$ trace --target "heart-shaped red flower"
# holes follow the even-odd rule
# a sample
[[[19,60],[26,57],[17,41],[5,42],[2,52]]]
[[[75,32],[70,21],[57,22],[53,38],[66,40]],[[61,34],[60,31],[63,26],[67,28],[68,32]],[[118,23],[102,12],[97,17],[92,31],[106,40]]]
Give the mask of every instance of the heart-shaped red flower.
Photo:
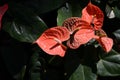
[[[79,48],[80,45],[85,44],[91,40],[93,38],[95,38],[101,45],[106,52],[109,52],[112,48],[113,44],[113,40],[111,38],[107,37],[107,35],[102,29],[103,21],[104,17],[103,13],[100,9],[100,8],[94,5],[90,2],[82,11],[82,18],[76,17],[72,17],[67,19],[63,22],[62,26],[59,26],[51,28],[45,31],[36,41],[36,43],[40,46],[42,50],[51,55],[58,55],[62,57],[64,56],[67,48],[68,47],[72,49],[75,49]],[[67,41],[67,47],[62,44],[62,42],[65,42],[63,41]]]
[[[51,55],[58,55],[62,57],[64,56],[66,51],[66,49],[68,48],[61,43],[69,39],[70,35],[69,30],[68,32],[67,28],[63,27],[58,26],[60,27],[54,27],[46,30],[36,41],[36,43],[40,46],[42,50]]]
[[[97,30],[101,28],[103,24],[104,16],[103,12],[100,10],[100,8],[94,5],[90,2],[89,3],[82,11],[82,20],[84,20],[88,22],[90,24],[94,24],[94,29]]]

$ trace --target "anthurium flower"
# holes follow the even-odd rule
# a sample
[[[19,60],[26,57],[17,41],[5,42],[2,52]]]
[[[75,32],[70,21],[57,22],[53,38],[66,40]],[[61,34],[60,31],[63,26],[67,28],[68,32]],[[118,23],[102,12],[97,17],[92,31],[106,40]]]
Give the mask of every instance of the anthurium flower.
[[[70,34],[66,27],[62,27],[58,26],[56,27],[54,27],[46,30],[36,41],[36,43],[40,46],[42,50],[51,55],[58,55],[62,57],[64,56],[66,51],[66,49],[68,48],[61,43],[69,39],[70,35]]]
[[[63,26],[67,28],[70,32],[71,34],[70,38],[67,42],[67,46],[71,48],[72,49],[76,49],[81,45],[86,43],[93,38],[94,34],[94,32],[92,28],[93,27],[90,27],[89,23],[85,21],[78,17],[72,17],[67,19],[63,22]]]
[[[1,28],[1,24],[2,18],[5,12],[6,12],[8,8],[8,4],[4,4],[4,5],[0,7],[0,30]]]
[[[113,45],[113,40],[111,38],[107,37],[107,34],[103,31],[105,30],[102,30],[103,21],[104,19],[104,15],[102,11],[101,12],[100,8],[94,5],[90,2],[89,3],[82,11],[82,20],[84,20],[88,22],[90,24],[88,25],[92,25],[90,26],[94,28],[92,29],[95,33],[95,36],[93,38],[97,37],[96,38],[96,39],[101,45],[106,52],[109,52],[111,49]]]
[[[81,15],[82,19],[83,20],[84,20],[88,22],[90,24],[94,24],[94,29],[97,30],[101,28],[103,24],[104,16],[103,12],[100,10],[100,8],[94,5],[90,2],[89,3],[82,11],[82,17]]]
[[[42,50],[51,55],[58,55],[62,57],[64,56],[66,51],[67,47],[62,44],[62,42],[67,41],[67,46],[72,49],[76,49],[81,46],[79,45],[85,44],[91,40],[93,38],[95,38],[101,45],[106,52],[109,52],[111,49],[113,45],[113,40],[111,38],[107,37],[107,35],[102,29],[103,21],[104,17],[103,13],[98,7],[94,5],[90,2],[82,11],[82,18],[76,17],[72,17],[67,19],[63,22],[62,26],[59,26],[51,28],[45,31],[36,41],[36,43],[40,46]]]

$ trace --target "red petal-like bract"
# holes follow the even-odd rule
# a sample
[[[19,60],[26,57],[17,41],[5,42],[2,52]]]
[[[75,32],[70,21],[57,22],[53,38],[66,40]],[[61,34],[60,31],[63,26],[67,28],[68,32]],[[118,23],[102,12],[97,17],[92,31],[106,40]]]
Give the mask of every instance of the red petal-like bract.
[[[102,37],[98,40],[99,42],[102,46],[105,51],[108,52],[112,49],[113,44],[113,40],[110,38],[106,37]]]
[[[62,57],[64,56],[67,48],[65,48],[67,47],[63,45],[62,42],[68,40],[70,36],[70,34],[66,27],[62,27],[58,26],[59,27],[54,27],[47,30],[36,40],[36,42],[40,47],[42,50],[51,55],[58,55]]]
[[[75,39],[73,35],[73,37],[67,41],[67,46],[72,49],[75,49],[80,48],[78,47],[82,44],[80,42],[76,40],[76,37]]]
[[[4,5],[0,7],[0,30],[1,28],[1,22],[2,24],[1,20],[2,22],[2,18],[4,14],[7,10],[8,8],[8,4],[4,4]]]
[[[94,30],[91,28],[87,29],[81,29],[75,33],[73,40],[69,40],[67,43],[67,47],[68,46],[73,49],[77,49],[81,44],[85,44],[91,40],[95,35],[94,34]]]
[[[95,31],[96,30],[97,30],[101,28],[103,24],[104,16],[103,12],[100,10],[100,8],[94,5],[90,2],[89,3],[82,11],[82,19],[86,21],[90,24],[94,24]]]
[[[82,29],[77,32],[76,33],[74,37],[74,39],[75,37],[77,41],[81,44],[85,44],[91,40],[95,35],[94,34],[94,30],[92,29]]]
[[[72,34],[76,29],[82,28],[84,25],[84,27],[88,27],[89,23],[85,21],[78,17],[69,17],[71,18],[67,18],[63,23],[62,26],[66,27]]]

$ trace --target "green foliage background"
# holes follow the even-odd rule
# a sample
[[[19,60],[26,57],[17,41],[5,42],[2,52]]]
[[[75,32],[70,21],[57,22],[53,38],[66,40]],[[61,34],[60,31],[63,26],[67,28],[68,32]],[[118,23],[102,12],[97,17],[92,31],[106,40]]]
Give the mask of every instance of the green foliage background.
[[[80,17],[82,9],[88,4],[89,0],[33,0],[19,0],[21,1],[13,0],[9,0],[11,1],[5,0],[7,1],[0,1],[1,5],[5,4],[3,3],[8,3],[9,7],[8,11],[5,14],[2,20],[2,29],[0,32],[0,51],[1,63],[2,66],[0,67],[1,72],[0,74],[6,75],[6,74],[10,76],[9,79],[10,80],[61,80],[102,80],[101,76],[102,77],[104,78],[108,77],[112,76],[115,80],[116,76],[118,78],[116,80],[120,79],[119,77],[120,75],[120,30],[119,26],[120,22],[120,17],[119,15],[120,11],[119,4],[120,6],[120,1],[118,0],[112,0],[114,1],[108,0],[105,1],[101,0],[91,0],[91,2],[99,7],[104,12],[105,18],[103,28],[107,33],[109,37],[113,38],[114,42],[114,45],[112,51],[107,54],[103,51],[101,47],[95,47],[96,43],[96,42],[92,41],[89,43],[80,47],[79,49],[73,50],[68,50],[64,58],[62,58],[58,56],[51,56],[42,51],[36,44],[32,43],[47,29],[54,26],[61,25],[63,21],[67,18],[72,17]],[[106,4],[110,6],[112,11],[112,8],[116,17],[112,19],[110,19],[105,15],[107,14],[105,11]],[[9,80],[3,76],[2,75],[0,80],[4,80],[2,78],[5,80]],[[4,70],[1,69],[4,68]]]

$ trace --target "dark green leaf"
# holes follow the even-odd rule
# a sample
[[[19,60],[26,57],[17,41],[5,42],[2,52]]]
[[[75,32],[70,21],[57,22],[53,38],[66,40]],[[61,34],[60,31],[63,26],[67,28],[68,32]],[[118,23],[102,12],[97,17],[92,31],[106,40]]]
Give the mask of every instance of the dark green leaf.
[[[13,4],[13,8],[12,6],[13,10],[16,6],[14,5],[18,4],[18,3],[27,7],[30,9],[32,10],[30,11],[32,11],[38,14],[38,15],[41,14],[46,13],[59,8],[68,0],[21,0],[23,1],[19,0],[21,1],[17,0],[15,2],[15,0],[14,1],[10,1],[8,2]],[[11,8],[11,7],[10,6],[10,8]],[[23,7],[23,9],[24,9],[24,8]]]
[[[88,67],[83,65],[79,65],[79,66],[75,71],[70,77],[69,80],[96,80],[97,76],[92,72],[91,68]]]
[[[30,71],[30,80],[41,80],[41,76],[40,72],[41,66],[41,62],[39,60],[39,53],[34,53],[31,58],[30,63],[31,63],[31,67],[29,73]]]
[[[24,78],[26,70],[26,65],[24,66],[23,67],[20,72],[16,75],[14,77],[15,79],[20,80],[24,80]]]
[[[116,17],[119,18],[120,18],[120,11],[116,5],[113,10],[114,12]]]
[[[40,77],[40,73],[31,73],[31,78],[30,76],[31,80],[41,80]]]
[[[42,33],[42,32],[48,28],[46,26],[39,17],[35,17],[36,21],[34,21],[33,25],[32,23],[29,23],[27,27],[27,25],[20,24],[14,21],[12,22],[7,22],[4,26],[4,30],[8,32],[11,36],[20,41],[27,42],[31,42],[31,43],[35,41]],[[30,25],[31,24],[31,27]]]
[[[72,16],[72,13],[70,4],[66,3],[66,6],[65,6],[58,10],[58,11],[57,24],[60,25],[62,25],[63,21],[68,18]]]
[[[5,19],[6,21],[4,22],[3,29],[8,32],[11,36],[20,41],[27,42],[33,42],[40,36],[43,31],[47,29],[47,27],[45,23],[41,20],[39,16],[36,16],[36,14],[33,14],[35,13],[30,10],[30,9],[23,5],[16,3],[17,4],[13,3],[10,3],[9,5],[9,9],[10,8],[8,12],[9,14],[10,17],[11,15],[10,21],[9,19]]]
[[[100,56],[101,59],[98,61],[97,66],[98,74],[101,76],[116,76],[120,75],[120,53],[119,55],[116,51],[112,50],[111,52],[105,55],[105,54]]]
[[[39,14],[48,12],[59,8],[68,0],[33,0],[35,1],[31,0],[27,0],[29,1],[24,1],[24,3],[23,4],[29,7],[35,12]]]
[[[113,33],[119,43],[120,41],[120,29],[117,30],[113,32]]]
[[[58,24],[58,25],[62,25],[63,21],[68,18],[71,17],[80,17],[81,15],[82,8],[80,4],[80,2],[73,2],[69,3],[66,3],[66,5],[60,9],[58,11],[58,17],[57,18],[58,22],[57,20]]]

